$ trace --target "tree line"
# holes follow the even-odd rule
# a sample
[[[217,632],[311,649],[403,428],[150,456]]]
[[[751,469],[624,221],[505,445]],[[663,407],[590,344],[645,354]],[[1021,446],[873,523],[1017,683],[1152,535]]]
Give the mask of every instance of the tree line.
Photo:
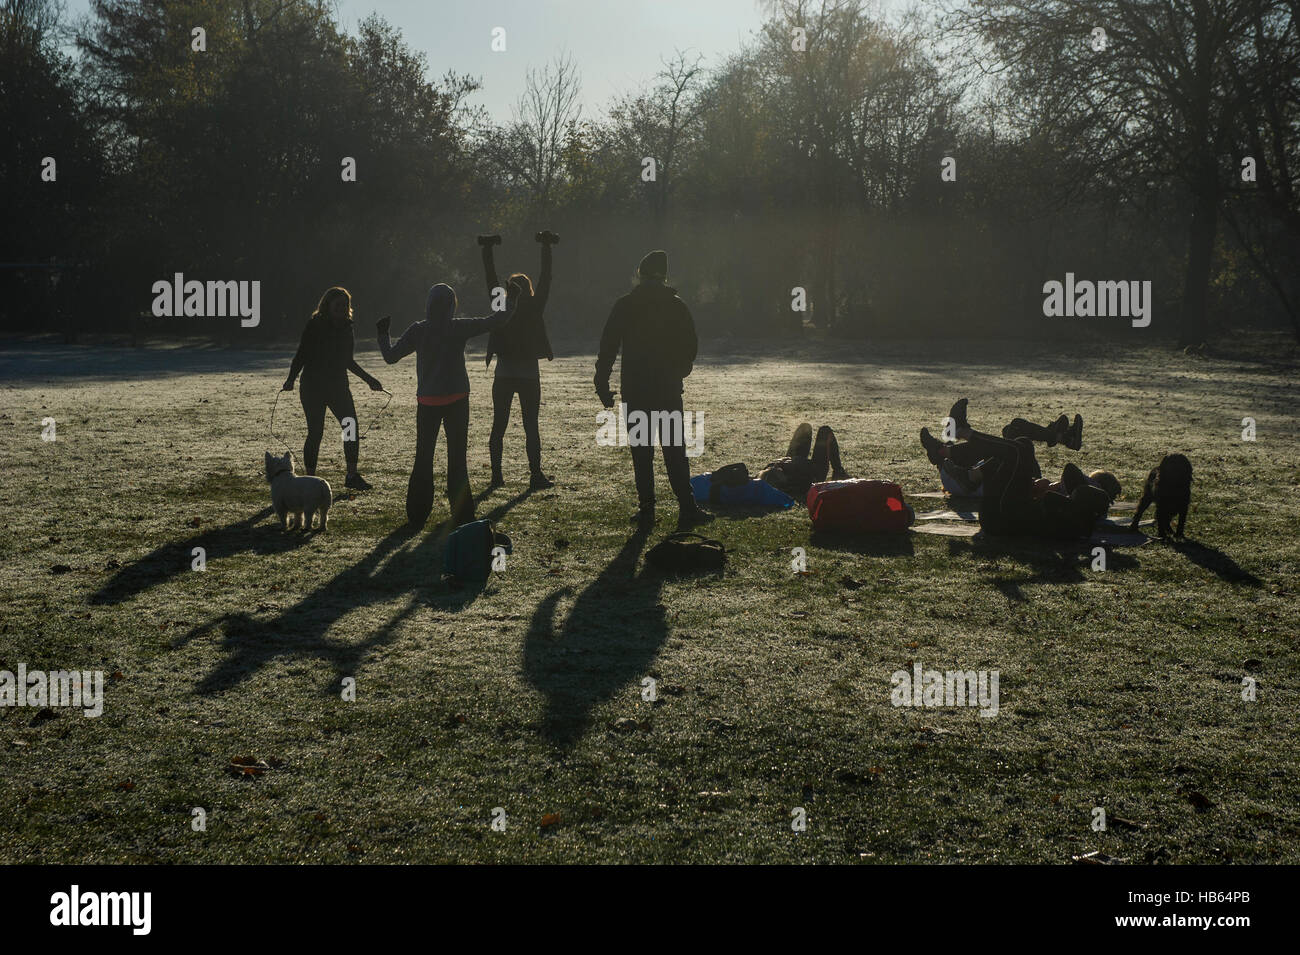
[[[1300,338],[1300,155],[1300,0],[947,0],[899,17],[883,18],[867,0],[771,0],[761,29],[730,55],[709,63],[687,49],[665,53],[659,73],[589,116],[582,107],[581,50],[533,68],[508,119],[495,121],[471,103],[479,78],[435,71],[437,53],[414,50],[395,27],[373,14],[348,33],[328,0],[95,0],[87,16],[69,20],[56,0],[1,0],[0,18],[0,186],[8,215],[0,236],[0,326],[9,331],[185,333],[240,340],[292,337],[326,287],[340,283],[355,293],[359,318],[418,319],[428,284],[449,281],[470,313],[487,309],[473,234],[503,232],[503,266],[535,272],[534,231],[550,227],[561,234],[550,313],[556,336],[593,334],[648,248],[668,248],[672,273],[705,335],[882,337],[1132,335],[1127,322],[1045,319],[1043,284],[1072,273],[1084,279],[1151,281],[1155,333],[1192,345],[1242,326],[1287,326]],[[178,272],[201,279],[261,280],[263,321],[255,332],[211,319],[150,320],[151,285]]]

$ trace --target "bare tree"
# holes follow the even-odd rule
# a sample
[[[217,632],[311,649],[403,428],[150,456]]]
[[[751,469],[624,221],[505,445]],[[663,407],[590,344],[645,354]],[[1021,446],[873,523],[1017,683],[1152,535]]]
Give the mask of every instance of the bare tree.
[[[512,112],[512,120],[506,127],[495,130],[489,136],[487,151],[491,160],[505,176],[526,188],[542,210],[548,210],[554,205],[556,188],[564,177],[566,148],[581,114],[581,76],[571,55],[564,54],[540,71],[528,70],[524,91]]]
[[[655,179],[645,184],[656,236],[662,235],[670,207],[672,192],[679,184],[679,170],[687,169],[698,140],[703,104],[700,87],[705,74],[701,57],[678,49],[670,60],[661,60],[662,68],[655,76],[653,88],[618,99],[610,109],[610,120],[607,129],[614,146],[619,152],[640,161],[649,156],[655,160]]]

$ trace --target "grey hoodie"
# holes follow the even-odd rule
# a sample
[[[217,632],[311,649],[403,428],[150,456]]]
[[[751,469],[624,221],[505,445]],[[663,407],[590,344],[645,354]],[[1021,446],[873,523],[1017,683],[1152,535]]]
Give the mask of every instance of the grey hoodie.
[[[426,305],[426,318],[409,326],[396,343],[391,342],[387,329],[379,334],[378,343],[385,362],[392,364],[414,351],[417,357],[417,397],[431,397],[467,393],[470,389],[464,353],[467,340],[506,325],[514,311],[503,311],[488,317],[454,317],[457,303],[454,291],[447,284],[440,283],[430,288]]]

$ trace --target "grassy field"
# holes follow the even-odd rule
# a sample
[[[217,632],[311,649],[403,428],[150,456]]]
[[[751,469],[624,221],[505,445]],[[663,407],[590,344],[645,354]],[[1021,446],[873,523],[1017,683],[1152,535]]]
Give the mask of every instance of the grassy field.
[[[707,343],[687,387],[686,408],[704,413],[705,452],[695,472],[742,459],[754,469],[780,454],[799,420],[834,426],[853,475],[895,479],[911,492],[938,488],[916,436],[966,394],[976,427],[1083,412],[1084,451],[1044,450],[1045,472],[1071,461],[1116,471],[1130,501],[1164,451],[1184,450],[1197,468],[1187,543],[1115,550],[1104,573],[1082,551],[915,535],[812,542],[806,511],[721,516],[709,530],[733,550],[724,576],[667,581],[645,568],[642,551],[672,530],[670,496],[660,467],[660,523],[648,537],[632,531],[634,496],[627,450],[597,448],[591,355],[569,354],[544,367],[543,449],[556,489],[529,495],[518,412],[507,437],[507,485],[478,503],[516,542],[507,569],[480,591],[443,584],[438,528],[403,532],[405,483],[414,444],[414,361],[386,369],[373,353],[358,356],[397,396],[362,444],[362,470],[376,490],[349,497],[332,422],[319,469],[337,495],[327,535],[282,534],[261,472],[271,408],[289,353],[16,345],[0,351],[0,669],[102,669],[108,677],[103,715],[0,707],[0,862],[1065,862],[1093,850],[1131,863],[1300,862],[1300,669],[1296,656],[1300,451],[1294,347],[1266,348],[1253,358],[1094,348],[1068,360],[1032,349],[914,344],[753,347]],[[998,669],[1001,710],[894,708],[889,677],[917,660],[936,669]],[[489,386],[480,356],[472,360],[471,480],[485,489]],[[296,394],[281,401],[276,428],[297,448],[305,430]],[[385,400],[354,385],[364,430]],[[261,775],[235,774],[229,763],[245,756],[268,763]],[[809,575],[792,573],[790,551],[807,547]],[[194,546],[206,548],[207,572],[190,570]],[[1242,701],[1243,676],[1258,680],[1258,700]],[[1242,442],[1244,416],[1257,420],[1258,440]],[[57,441],[40,440],[44,417],[56,419]],[[657,701],[642,701],[643,678],[657,680]],[[1094,806],[1106,809],[1107,831],[1092,830]],[[807,831],[792,831],[794,809],[806,810]],[[346,677],[356,679],[356,702],[341,699]],[[206,831],[191,827],[193,808],[206,810]],[[505,832],[490,828],[495,807],[505,810]]]

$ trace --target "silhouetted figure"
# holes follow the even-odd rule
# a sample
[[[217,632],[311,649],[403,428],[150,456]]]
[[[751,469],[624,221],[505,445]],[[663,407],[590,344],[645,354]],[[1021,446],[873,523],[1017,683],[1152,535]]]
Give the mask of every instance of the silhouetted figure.
[[[712,518],[696,504],[691,488],[682,420],[683,379],[690,374],[699,346],[691,313],[673,288],[666,285],[667,253],[655,250],[644,257],[639,266],[640,284],[615,302],[601,336],[594,383],[604,407],[614,408],[614,397],[609,384],[614,361],[622,351],[621,375],[622,413],[627,420],[640,411],[646,420],[659,423],[657,436],[662,447],[665,468],[679,506],[679,526],[686,527]],[[654,522],[655,496],[653,465],[653,432],[645,443],[633,443],[629,434],[639,506],[636,519],[646,526]],[[678,427],[670,426],[674,413]]]
[[[957,444],[946,444],[933,437],[925,427],[921,432],[921,440],[932,463],[939,467],[948,458],[963,467],[972,467],[983,462],[983,494],[979,507],[980,526],[990,534],[1071,539],[1090,536],[1097,522],[1105,518],[1109,510],[1110,498],[1105,490],[1091,484],[1077,465],[1067,464],[1061,477],[1061,492],[1049,491],[1039,496],[1035,494],[1035,484],[1041,472],[1035,457],[1032,439],[1026,436],[1009,439],[981,433],[971,428],[966,418],[964,399],[956,404],[950,414],[956,421]]]
[[[414,351],[417,357],[417,447],[406,499],[408,522],[413,526],[423,526],[431,512],[434,493],[433,460],[439,427],[446,432],[448,468],[446,490],[454,526],[474,521],[474,506],[468,477],[467,456],[469,418],[469,385],[464,352],[468,339],[505,325],[512,318],[508,309],[485,318],[456,317],[457,301],[454,291],[441,282],[430,289],[426,305],[426,318],[409,326],[396,343],[390,342],[388,317],[377,323],[378,343],[386,363],[392,364]]]
[[[814,443],[811,425],[804,421],[795,431],[787,450],[787,456],[770,463],[757,476],[800,502],[805,498],[811,485],[825,481],[829,470],[832,480],[841,480],[849,477],[841,463],[837,439],[829,425],[819,428]]]
[[[1072,421],[1063,413],[1049,425],[1043,426],[1018,417],[1002,429],[1002,437],[1010,441],[1022,437],[1052,447],[1059,443],[1073,450],[1081,450],[1083,421],[1077,413]],[[942,485],[948,493],[965,497],[977,497],[982,495],[983,469],[980,462],[968,468],[960,465],[950,458],[942,458],[936,461],[932,455],[931,460],[938,467]],[[1113,500],[1119,496],[1118,481],[1113,490],[1107,483],[1115,479],[1107,473],[1098,471],[1089,476],[1089,482],[1106,490]],[[968,400],[964,398],[954,404],[950,416],[964,421]],[[1099,483],[1095,478],[1103,474],[1108,476]],[[1042,474],[1035,474],[1036,479]]]
[[[308,432],[303,449],[303,464],[307,475],[315,475],[327,406],[343,426],[344,419],[352,419],[352,440],[343,441],[347,468],[346,487],[366,491],[372,487],[358,473],[359,446],[357,416],[347,377],[349,370],[367,383],[372,391],[383,391],[382,384],[363,370],[355,360],[351,297],[347,290],[340,287],[332,287],[325,292],[304,329],[283,390],[292,392],[296,377],[301,373],[300,399],[307,420]]]
[[[554,357],[545,326],[544,315],[552,280],[552,245],[560,241],[557,234],[544,230],[534,236],[542,246],[539,279],[535,290],[527,274],[513,273],[506,282],[506,309],[514,314],[507,326],[490,332],[485,363],[490,364],[495,354],[497,362],[492,392],[493,420],[489,441],[493,486],[503,485],[502,462],[504,434],[508,427],[511,405],[515,395],[519,395],[530,474],[530,489],[552,488],[553,482],[542,472],[539,421],[541,387],[538,359]],[[501,287],[493,260],[493,246],[501,243],[500,235],[479,235],[489,297]]]

